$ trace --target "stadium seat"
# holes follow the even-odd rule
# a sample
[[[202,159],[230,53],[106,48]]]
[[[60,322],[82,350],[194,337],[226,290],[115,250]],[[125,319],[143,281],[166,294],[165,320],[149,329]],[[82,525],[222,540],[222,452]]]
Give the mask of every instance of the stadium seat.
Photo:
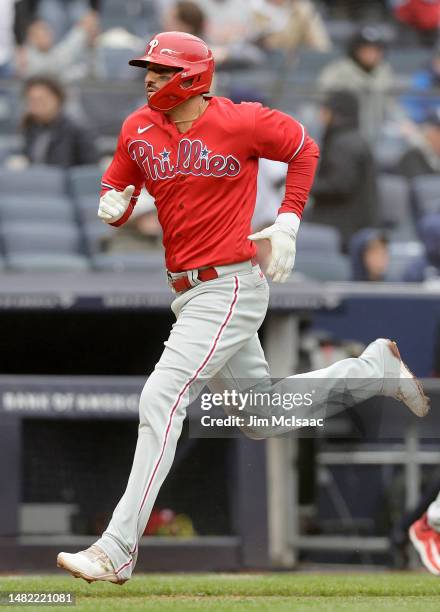
[[[419,47],[401,47],[403,48],[394,47],[389,50],[386,57],[387,61],[398,75],[411,76],[416,72],[427,67],[428,66],[433,52],[429,48]]]
[[[100,223],[102,223],[97,216],[99,201],[99,194],[95,194],[90,196],[82,196],[76,199],[75,202],[77,210],[79,217],[83,223],[87,223],[97,221]]]
[[[101,178],[103,173],[99,166],[95,166],[80,166],[72,168],[68,171],[68,189],[75,198],[81,198],[85,196],[90,196],[94,198],[96,203],[100,192]]]
[[[20,83],[17,79],[16,83],[8,82],[0,83],[0,133],[4,135],[7,134],[13,134],[19,130],[21,107],[20,101],[21,93],[21,88]]]
[[[440,175],[423,175],[413,179],[411,183],[416,211],[418,216],[435,212],[440,212]]]
[[[411,207],[409,183],[404,177],[388,174],[381,174],[378,178],[379,199],[380,203],[379,208],[379,216],[381,225],[392,231],[393,238],[406,239],[410,239],[416,236]]]
[[[50,196],[65,195],[66,190],[65,173],[63,169],[53,166],[36,165],[20,170],[12,170],[8,168],[0,168],[0,193],[16,195],[18,188],[21,194],[38,194],[38,197],[45,196]]]
[[[64,221],[68,222],[74,220],[75,210],[73,203],[67,197],[63,196],[54,197],[26,196],[0,195],[0,220],[4,222],[33,220],[38,221],[54,221],[52,222]]]
[[[314,254],[309,252],[303,253],[299,251],[295,262],[294,271],[300,273],[309,278],[320,281],[347,281],[350,277],[350,265],[346,256],[336,253],[330,255],[325,253]]]
[[[110,80],[110,79],[119,80],[137,80],[139,75],[128,63],[128,58],[136,57],[142,54],[143,49],[123,48],[99,47],[96,52],[96,59],[97,71],[101,79]]]
[[[141,37],[146,41],[149,39],[148,32],[153,33],[161,30],[156,10],[156,4],[154,0],[126,0],[122,2],[119,0],[102,0],[100,5],[101,25],[103,31],[113,28],[123,28]]]
[[[349,21],[345,19],[328,19],[326,23],[327,30],[333,42],[336,46],[345,47],[355,33],[357,29],[356,23]]]
[[[93,126],[96,133],[113,136],[119,133],[122,124],[126,117],[139,107],[146,104],[145,95],[143,91],[142,83],[128,88],[127,84],[116,88],[113,86],[111,90],[102,87],[94,88],[89,87],[81,89],[80,96],[80,102],[85,115]]]
[[[394,172],[400,158],[407,148],[408,144],[403,138],[391,137],[384,136],[376,146],[374,150],[374,157],[379,171],[386,173],[389,172]]]
[[[85,239],[86,249],[89,254],[99,254],[102,250],[102,244],[105,238],[110,236],[117,230],[99,220],[84,223],[83,228]]]
[[[386,276],[386,281],[402,281],[405,270],[408,268],[409,264],[419,258],[424,252],[424,248],[422,243],[417,241],[410,241],[408,242],[391,242],[389,245],[390,261]]]
[[[58,254],[35,252],[37,253],[14,254],[8,256],[7,261],[8,270],[25,272],[28,271],[82,271],[90,269],[90,261],[86,256],[77,254],[56,253]]]
[[[73,223],[37,222],[11,222],[3,222],[0,227],[0,231],[4,246],[6,255],[22,253],[80,253],[82,244],[81,235],[77,226]]]
[[[305,251],[323,252],[336,253],[340,252],[341,241],[339,231],[335,228],[329,226],[318,224],[302,222],[298,234],[297,246],[298,250]]]
[[[330,63],[341,58],[343,54],[340,49],[336,48],[334,50],[325,52],[305,49],[299,52],[293,74],[295,79],[315,81],[317,76]]]
[[[129,252],[125,253],[106,253],[95,255],[92,259],[93,268],[100,271],[135,271],[139,270],[143,271],[156,272],[165,275],[165,269],[164,256],[163,252]]]

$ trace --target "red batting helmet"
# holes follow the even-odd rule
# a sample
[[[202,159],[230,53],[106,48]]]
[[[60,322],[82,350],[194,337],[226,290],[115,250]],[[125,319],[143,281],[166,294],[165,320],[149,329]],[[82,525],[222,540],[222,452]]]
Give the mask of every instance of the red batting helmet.
[[[155,63],[180,69],[166,85],[152,95],[149,101],[149,106],[156,110],[163,111],[168,111],[192,96],[209,92],[214,70],[214,62],[212,53],[204,41],[197,37],[183,32],[164,32],[158,34],[151,39],[147,46],[145,56],[129,61],[130,65],[147,68],[149,63]]]

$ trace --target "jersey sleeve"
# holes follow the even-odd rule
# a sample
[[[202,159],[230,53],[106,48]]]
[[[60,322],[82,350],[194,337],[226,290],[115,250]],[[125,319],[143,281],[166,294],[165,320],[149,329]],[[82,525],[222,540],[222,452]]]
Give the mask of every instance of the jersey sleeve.
[[[255,156],[288,163],[299,153],[304,145],[306,137],[306,132],[304,126],[298,121],[286,114],[278,110],[267,108],[258,103],[254,103],[255,114],[253,127],[254,131],[252,139],[253,143],[251,154]]]
[[[130,216],[133,210],[145,181],[142,171],[134,160],[130,156],[128,152],[128,139],[126,133],[126,125],[124,122],[119,137],[115,153],[112,161],[102,177],[101,186],[101,196],[110,190],[114,189],[118,191],[123,191],[129,185],[134,185],[135,189],[129,205],[123,216],[117,222],[110,224],[114,226],[119,226],[126,222]]]
[[[319,158],[319,147],[307,133],[303,125],[295,119],[284,113],[264,107],[259,104],[255,104],[255,118],[252,154],[255,156],[288,163],[285,194],[277,214],[286,213],[294,213],[300,220],[312,186]]]

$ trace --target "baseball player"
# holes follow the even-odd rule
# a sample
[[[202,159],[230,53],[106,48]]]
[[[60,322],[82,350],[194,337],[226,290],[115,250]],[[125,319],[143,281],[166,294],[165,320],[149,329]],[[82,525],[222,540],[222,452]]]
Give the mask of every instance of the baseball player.
[[[148,104],[133,112],[123,123],[114,158],[103,177],[98,216],[106,223],[120,227],[131,215],[143,185],[155,199],[161,225],[169,283],[176,295],[171,307],[176,318],[162,355],[145,385],[140,398],[140,422],[137,445],[127,487],[103,536],[88,549],[75,554],[59,553],[57,565],[90,582],[98,580],[121,584],[130,578],[137,560],[138,546],[161,485],[171,467],[191,393],[197,396],[207,378],[226,388],[232,381],[249,380],[270,382],[270,375],[257,332],[266,314],[269,295],[268,283],[256,260],[256,241],[268,240],[272,249],[266,273],[275,282],[285,282],[293,267],[301,215],[311,187],[319,155],[318,147],[298,121],[280,111],[268,109],[257,103],[233,104],[229,99],[207,96],[215,70],[211,51],[201,39],[181,32],[165,32],[152,37],[144,56],[129,63],[144,69]],[[290,377],[290,384],[322,382],[318,404],[348,395],[357,402],[377,394],[390,395],[402,400],[417,416],[425,416],[429,404],[420,385],[400,359],[396,344],[383,338],[370,344],[359,358],[343,360],[323,370]],[[259,157],[288,163],[285,196],[273,224],[250,236]],[[260,431],[250,428],[245,432],[252,437],[263,437]]]
[[[426,511],[421,517],[412,524],[409,530],[409,537],[413,545],[417,551],[422,562],[428,571],[437,576],[440,576],[440,491],[435,500],[430,503]]]

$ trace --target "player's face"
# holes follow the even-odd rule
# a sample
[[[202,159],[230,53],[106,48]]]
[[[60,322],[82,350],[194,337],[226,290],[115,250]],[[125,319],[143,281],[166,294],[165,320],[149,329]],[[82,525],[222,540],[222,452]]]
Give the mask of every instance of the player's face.
[[[163,65],[150,63],[148,66],[144,80],[145,84],[146,93],[148,100],[156,92],[169,82],[176,73],[178,69]]]

